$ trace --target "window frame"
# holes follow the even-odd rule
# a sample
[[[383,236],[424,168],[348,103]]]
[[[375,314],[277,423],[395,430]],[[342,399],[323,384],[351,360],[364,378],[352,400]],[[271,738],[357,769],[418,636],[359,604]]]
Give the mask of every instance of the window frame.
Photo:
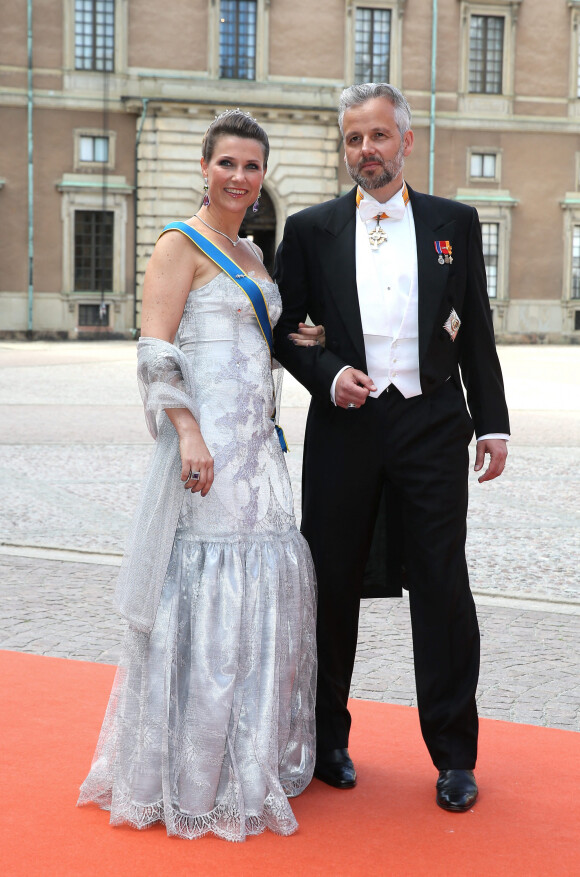
[[[269,19],[270,0],[256,0],[256,33],[255,74],[254,79],[242,79],[224,78],[220,76],[220,20],[221,0],[208,0],[208,19],[209,23],[208,44],[208,78],[217,80],[221,83],[231,82],[233,86],[239,88],[240,83],[262,82],[268,78]]]
[[[496,259],[495,268],[495,290],[494,295],[490,294],[490,275],[487,262],[485,262],[487,283],[487,291],[490,302],[495,302],[498,300],[499,282],[499,273],[501,253],[501,224],[499,220],[492,220],[487,219],[480,220],[482,236],[484,259],[486,254],[485,245],[486,236],[485,231],[486,227],[495,227],[496,231],[496,235],[495,244],[497,251],[495,255]]]
[[[509,190],[491,189],[482,189],[474,187],[457,190],[456,199],[464,203],[469,204],[476,208],[478,213],[480,224],[491,223],[498,223],[498,249],[497,282],[496,296],[489,299],[493,312],[494,324],[496,331],[504,331],[506,322],[509,303],[509,274],[510,270],[512,219],[513,208],[517,206],[518,201],[510,195]]]
[[[580,221],[572,224],[571,229],[570,254],[570,262],[569,266],[570,278],[570,302],[577,302],[580,307]],[[577,231],[577,256],[574,255],[575,243],[574,238]],[[576,269],[577,273],[577,277],[575,278],[575,272],[574,259],[576,258],[578,263]],[[577,280],[577,295],[574,294],[575,279]]]
[[[80,332],[88,332],[102,330],[110,330],[111,326],[111,311],[110,302],[81,302],[79,301],[76,306],[77,310],[77,326]],[[106,314],[106,322],[100,321],[95,323],[81,322],[81,313],[83,308],[95,308],[99,310],[104,309]]]
[[[504,83],[503,72],[505,60],[505,32],[506,20],[504,15],[486,15],[478,14],[471,12],[469,19],[468,90],[470,94],[500,95],[504,93]],[[473,57],[473,24],[476,19],[484,23],[482,37],[483,45],[482,66],[475,71],[477,77],[482,79],[482,88],[474,87],[472,80],[476,63]],[[493,36],[491,22],[501,23],[501,32],[499,36],[500,70],[496,73],[493,69],[493,62],[489,55],[495,51],[495,45],[490,42]],[[494,88],[496,77],[498,89]]]
[[[459,98],[459,112],[476,112],[481,111],[503,113],[511,112],[514,99],[515,77],[515,57],[517,22],[521,0],[460,0],[460,57],[458,94]],[[470,73],[469,69],[471,20],[471,16],[504,17],[502,67],[502,84],[500,93],[471,92],[469,88],[470,82]]]
[[[568,4],[570,8],[570,64],[569,87],[569,115],[574,116],[580,115],[580,0],[568,0]]]
[[[113,290],[113,280],[115,253],[115,248],[114,244],[115,236],[115,213],[107,207],[102,210],[102,204],[100,209],[91,209],[76,207],[74,211],[73,220],[73,289],[74,293],[83,295],[87,293],[91,294],[95,292],[106,293],[111,293]],[[95,282],[87,288],[77,288],[77,246],[78,242],[77,237],[77,218],[80,214],[87,214],[92,217],[103,214],[110,215],[112,226],[110,247],[110,251],[107,255],[107,263],[110,259],[110,266],[107,264],[107,274],[110,274],[111,283],[103,287]],[[96,263],[97,251],[91,253],[91,262]],[[94,274],[98,269],[93,263],[90,269]],[[96,231],[92,227],[91,232]],[[96,281],[96,277],[90,278]]]
[[[256,68],[258,33],[258,0],[216,0],[219,7],[219,76],[220,80],[230,80],[248,82],[256,81],[257,72]],[[236,17],[234,37],[235,61],[233,65],[226,65],[224,58],[231,57],[226,54],[222,57],[222,25],[226,19],[222,19],[222,3],[229,3],[233,5]],[[240,38],[243,25],[241,19],[242,11],[240,7],[242,3],[248,4],[248,7],[253,7],[254,15],[253,25],[254,31],[253,53],[249,62],[250,54],[244,55],[241,50],[242,45]],[[234,67],[236,75],[224,75],[222,70],[230,66]],[[241,75],[244,61],[248,70],[252,71],[253,75]],[[250,46],[250,41],[243,47]]]
[[[370,81],[379,82],[377,81],[390,82],[391,57],[392,27],[393,10],[387,7],[368,6],[358,5],[353,9],[354,19],[354,25],[355,47],[354,61],[355,75],[353,81],[357,84]],[[360,19],[359,14],[363,12],[370,13],[370,23],[371,29],[369,34],[375,35],[375,17],[380,14],[384,14],[388,15],[388,38],[386,46],[386,64],[387,72],[383,74],[376,72],[374,66],[375,48],[374,39],[370,46],[371,52],[370,66],[371,70],[370,74],[359,80],[357,73],[357,69],[360,63],[362,66],[362,61],[359,62],[359,57],[357,50],[359,31],[358,27]]]
[[[476,185],[501,182],[501,168],[502,150],[494,147],[478,146],[472,146],[467,148],[466,167],[466,177],[468,184],[472,184]],[[493,177],[473,175],[471,169],[472,157],[476,155],[487,156],[495,156],[495,173]]]
[[[563,315],[563,332],[577,331],[574,327],[576,311],[580,310],[580,298],[573,298],[573,237],[575,228],[580,228],[580,190],[568,192],[560,203],[563,211],[563,234],[564,238],[563,257],[562,309]]]
[[[113,170],[115,166],[116,154],[116,131],[110,129],[90,128],[76,128],[73,130],[74,142],[74,167],[75,171]],[[81,137],[102,138],[108,138],[108,158],[106,162],[96,161],[85,161],[80,159],[81,145]]]
[[[112,290],[106,292],[108,302],[126,296],[127,270],[127,227],[129,200],[133,193],[133,187],[127,184],[124,177],[108,176],[106,184],[106,196],[104,200],[102,185],[81,174],[64,174],[62,180],[56,186],[61,195],[62,247],[62,288],[64,295],[69,296],[71,301],[77,302],[82,298],[84,303],[90,304],[100,300],[100,290],[90,291],[75,291],[75,252],[75,214],[76,210],[97,211],[107,210],[114,213],[113,240],[113,277]]]
[[[75,72],[87,73],[115,73],[115,44],[116,40],[115,15],[115,0],[73,0],[73,10],[74,18],[73,22],[74,32],[74,68]],[[93,31],[92,36],[93,43],[91,49],[91,66],[77,66],[77,8],[78,4],[85,4],[89,2],[92,6]],[[109,15],[112,20],[113,29],[112,40],[112,50],[110,60],[111,66],[98,67],[98,34],[97,29],[99,23],[95,20],[99,12],[96,7],[98,3],[107,4],[110,8],[104,11],[104,14]],[[107,61],[106,42],[103,45],[103,64],[106,65]]]
[[[391,13],[389,63],[389,83],[401,88],[402,80],[402,26],[406,0],[345,0],[346,15],[345,52],[345,83],[354,83],[356,65],[355,61],[356,43],[356,9],[364,9],[389,10]]]
[[[128,13],[129,3],[116,0],[114,7],[114,58],[112,71],[88,70],[75,69],[75,40],[76,36],[75,19],[75,0],[63,0],[63,51],[64,91],[74,91],[95,88],[95,81],[106,76],[111,83],[111,93],[115,92],[114,85],[117,78],[127,73]]]

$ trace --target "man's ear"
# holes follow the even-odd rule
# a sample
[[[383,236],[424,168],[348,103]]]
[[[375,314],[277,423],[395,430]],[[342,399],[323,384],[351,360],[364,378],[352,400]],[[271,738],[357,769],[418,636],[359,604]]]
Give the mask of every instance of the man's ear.
[[[410,128],[405,134],[403,139],[404,149],[403,156],[408,156],[411,152],[413,148],[414,142],[414,133]]]

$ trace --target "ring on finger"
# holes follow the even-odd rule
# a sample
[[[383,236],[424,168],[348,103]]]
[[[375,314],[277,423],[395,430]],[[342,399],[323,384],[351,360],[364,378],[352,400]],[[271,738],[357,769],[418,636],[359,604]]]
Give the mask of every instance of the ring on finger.
[[[356,409],[356,404],[352,402],[349,402],[347,405],[347,409]]]
[[[195,472],[190,469],[189,475],[188,476],[188,480],[192,480],[196,481],[200,479],[200,472],[198,471]]]

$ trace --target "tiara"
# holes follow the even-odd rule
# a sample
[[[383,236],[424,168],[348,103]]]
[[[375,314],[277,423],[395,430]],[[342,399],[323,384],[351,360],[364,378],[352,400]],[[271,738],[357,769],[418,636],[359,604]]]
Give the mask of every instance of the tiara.
[[[228,109],[215,116],[214,120],[211,124],[210,127],[216,122],[224,117],[234,113],[238,113],[244,116],[250,120],[257,123],[257,120],[248,112],[241,110],[239,107],[235,109]]]

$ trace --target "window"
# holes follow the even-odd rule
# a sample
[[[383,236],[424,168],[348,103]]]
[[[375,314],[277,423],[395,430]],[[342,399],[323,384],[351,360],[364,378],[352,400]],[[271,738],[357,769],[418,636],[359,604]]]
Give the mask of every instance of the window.
[[[116,154],[116,131],[111,129],[82,127],[74,129],[73,133],[74,139],[74,171],[86,172],[114,170]]]
[[[514,112],[515,90],[515,68],[517,41],[517,30],[520,10],[523,0],[460,0],[460,26],[459,113],[474,113],[478,116],[490,114],[502,118]]]
[[[390,82],[391,9],[365,8],[358,7],[356,11],[355,30],[355,83],[376,82]]]
[[[78,323],[79,327],[109,326],[109,304],[104,302],[100,304],[79,304],[78,309]]]
[[[502,94],[504,28],[505,20],[503,16],[471,15],[470,20],[469,43],[469,91],[473,93],[496,94]]]
[[[256,0],[221,0],[220,9],[219,42],[220,78],[243,79],[252,80],[256,78],[256,33],[257,5]]]
[[[386,81],[401,88],[402,74],[402,35],[406,4],[406,0],[346,0],[346,19],[345,48],[346,52],[345,81],[359,83],[373,81],[377,82]]]
[[[62,295],[68,303],[68,313],[77,315],[76,327],[80,329],[78,305],[110,304],[109,322],[97,324],[123,329],[134,325],[133,301],[128,295],[132,261],[128,260],[127,241],[127,222],[134,190],[124,177],[110,173],[93,175],[85,172],[64,174],[56,184],[57,191],[61,194],[62,246]],[[114,148],[114,139],[112,131],[109,152]],[[96,130],[93,134],[101,136],[103,132]],[[82,135],[92,132],[82,129]],[[88,320],[87,311],[82,318]],[[75,142],[80,143],[80,138],[76,137]]]
[[[571,291],[571,298],[576,299],[580,299],[580,225],[573,226],[572,249]]]
[[[75,70],[108,72],[114,69],[115,0],[75,0],[74,12],[75,16]]]
[[[88,291],[113,290],[113,247],[114,211],[82,210],[76,210],[74,214],[74,291]]]
[[[87,162],[108,163],[109,159],[109,138],[105,136],[93,136],[89,135],[80,137],[79,148],[79,158],[80,162]]]
[[[569,96],[577,101],[580,97],[580,0],[568,0],[568,6],[570,9],[570,73]],[[580,107],[571,103],[568,110],[574,115],[578,115]]]
[[[498,288],[498,266],[499,244],[499,223],[493,223],[483,222],[481,225],[483,245],[483,250],[487,276],[488,294],[490,298],[497,298]]]
[[[470,160],[470,177],[496,180],[496,164],[497,157],[495,153],[472,153]]]
[[[513,211],[518,206],[518,200],[510,195],[509,190],[496,188],[483,188],[480,177],[478,186],[457,190],[456,199],[477,208],[481,228],[483,251],[487,279],[488,295],[494,303],[494,324],[497,331],[507,331],[506,321],[510,296],[510,254]],[[497,152],[496,172],[501,158],[501,151]],[[469,162],[467,168],[469,173]]]

